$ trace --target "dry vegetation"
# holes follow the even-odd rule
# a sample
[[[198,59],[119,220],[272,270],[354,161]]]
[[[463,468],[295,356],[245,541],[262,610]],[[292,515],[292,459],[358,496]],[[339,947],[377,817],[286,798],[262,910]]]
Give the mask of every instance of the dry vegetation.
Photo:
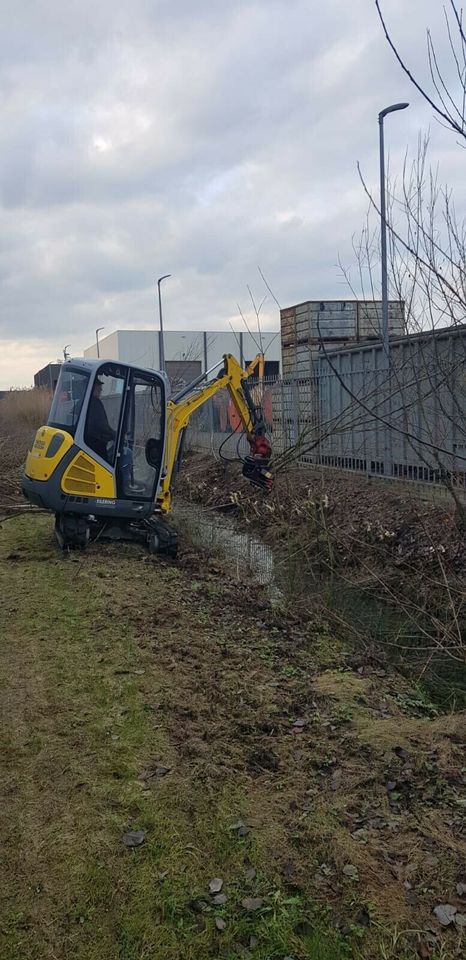
[[[229,467],[199,455],[189,455],[179,480],[178,493],[186,499],[213,507],[230,507],[243,525],[259,529],[261,537],[274,547],[276,575],[291,610],[303,618],[320,612],[344,638],[379,658],[382,665],[388,660],[411,677],[423,681],[430,696],[447,708],[466,705],[465,583],[466,533],[457,525],[454,503],[423,503],[407,489],[403,494],[387,484],[329,471],[293,467],[278,475],[273,495],[265,499],[238,477],[237,466]]]
[[[13,390],[0,398],[0,515],[13,509],[23,505],[19,487],[21,469],[31,442],[38,427],[47,422],[52,397],[48,390],[36,388],[29,390]]]

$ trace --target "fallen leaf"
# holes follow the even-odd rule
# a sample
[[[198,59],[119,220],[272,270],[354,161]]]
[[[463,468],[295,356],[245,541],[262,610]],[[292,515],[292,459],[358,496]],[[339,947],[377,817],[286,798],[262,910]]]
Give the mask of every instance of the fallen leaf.
[[[158,766],[154,769],[145,770],[139,775],[138,780],[144,782],[149,780],[155,777],[162,777],[166,775],[170,772],[171,768],[163,766]]]
[[[417,952],[420,960],[428,960],[432,955],[432,951],[431,947],[423,941],[420,941],[417,947]]]
[[[347,877],[354,880],[359,880],[359,875],[357,867],[351,864],[348,864],[343,867],[343,874]]]
[[[386,784],[386,788],[387,792],[392,792],[396,790],[397,785],[396,781],[388,781]]]
[[[223,884],[223,878],[213,878],[209,883],[209,892],[212,894],[218,894],[222,890]]]
[[[259,942],[258,938],[254,935],[251,935],[249,939],[249,948],[251,949],[255,948],[258,944]]]
[[[237,822],[231,825],[229,829],[236,831],[238,836],[243,837],[247,835],[250,831],[250,827],[241,820],[238,820]]]
[[[440,904],[435,907],[433,911],[434,914],[442,926],[449,926],[454,920],[455,915],[457,912],[457,908],[449,904]]]
[[[454,917],[454,922],[458,927],[462,928],[466,928],[466,914],[462,913],[457,913]]]
[[[411,890],[407,890],[405,897],[406,903],[410,906],[417,906],[418,904],[418,896],[415,891]]]
[[[362,843],[366,844],[369,839],[369,835],[367,830],[361,827],[352,834],[353,838]]]
[[[160,880],[164,880],[167,876],[168,874],[168,870],[165,870],[160,873],[159,874],[159,878]]]
[[[144,842],[145,838],[145,830],[139,830],[137,831],[130,831],[123,835],[122,840],[124,845],[130,848],[138,847]]]
[[[369,912],[365,906],[359,912],[355,918],[356,924],[362,927],[369,927],[371,922],[370,920],[370,916]]]
[[[251,881],[255,879],[256,875],[256,871],[253,867],[249,868],[245,871],[245,876],[248,881]]]
[[[258,910],[262,908],[264,902],[262,898],[246,897],[241,902],[242,906],[248,911],[254,911]]]
[[[458,883],[456,887],[457,894],[461,897],[465,897],[466,895],[466,883]]]
[[[220,893],[216,895],[215,895],[212,900],[213,904],[217,906],[221,906],[225,904],[227,901],[227,897],[224,893]]]
[[[226,928],[226,922],[223,918],[219,917],[215,917],[215,925],[217,929],[217,930],[222,931]]]
[[[200,899],[196,900],[192,900],[188,902],[189,908],[194,912],[199,914],[203,913],[209,909],[208,904],[203,900]]]
[[[288,881],[293,881],[296,876],[296,870],[292,862],[287,861],[281,866],[281,871],[284,878]]]

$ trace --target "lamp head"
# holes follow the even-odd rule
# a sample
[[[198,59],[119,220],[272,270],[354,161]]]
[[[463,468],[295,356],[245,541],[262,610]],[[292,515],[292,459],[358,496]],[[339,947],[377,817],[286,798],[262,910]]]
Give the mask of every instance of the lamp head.
[[[383,109],[379,114],[379,122],[387,115],[394,112],[406,109],[409,105],[409,102],[399,102],[401,103],[396,103],[389,106]]]

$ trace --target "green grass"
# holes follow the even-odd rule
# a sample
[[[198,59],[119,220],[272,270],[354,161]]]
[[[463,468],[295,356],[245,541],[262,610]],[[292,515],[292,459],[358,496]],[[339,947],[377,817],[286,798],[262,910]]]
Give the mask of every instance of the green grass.
[[[400,677],[361,676],[348,664],[348,651],[321,622],[300,624],[268,605],[263,592],[222,574],[219,563],[188,549],[175,565],[152,560],[137,546],[94,544],[86,554],[59,554],[52,540],[50,519],[25,517],[4,524],[0,531],[0,593],[5,627],[0,637],[0,690],[3,714],[0,729],[0,827],[3,840],[0,893],[0,960],[285,960],[417,960],[416,936],[432,922],[432,903],[446,902],[463,870],[465,851],[455,792],[461,764],[459,734],[462,718],[437,716]],[[403,775],[403,766],[391,754],[400,743],[413,753],[409,809],[389,810],[385,782]],[[420,860],[416,913],[406,907],[404,888],[391,869],[394,857],[403,863]],[[397,832],[377,832],[362,845],[353,835],[356,823],[374,814],[397,821]],[[441,932],[436,960],[455,957],[454,931]],[[227,901],[216,906],[207,888],[212,877],[222,877]],[[145,842],[135,850],[125,848],[121,836],[134,829],[145,830]],[[433,852],[439,860],[434,872],[423,876],[422,859]],[[262,898],[261,909],[249,913],[241,903],[245,897]],[[342,872],[346,863],[356,864],[360,879],[355,885]],[[370,927],[358,923],[362,907],[370,912]],[[241,820],[251,828],[244,837],[232,826]],[[147,776],[159,766],[171,768],[167,776]],[[327,865],[324,886],[315,878],[321,864]],[[296,733],[293,722],[301,716],[305,727]],[[427,779],[433,788],[424,799]]]
[[[95,548],[87,555],[61,556],[51,542],[49,520],[17,519],[3,526],[0,550],[0,589],[9,623],[0,641],[4,711],[1,748],[2,778],[1,819],[4,842],[0,955],[3,960],[199,960],[212,957],[236,958],[248,950],[255,960],[279,960],[287,955],[299,960],[336,960],[353,956],[350,948],[333,927],[329,917],[301,892],[290,892],[281,881],[259,832],[240,839],[230,825],[249,813],[250,805],[244,778],[233,772],[212,783],[182,764],[166,777],[151,780],[148,790],[137,776],[151,763],[173,763],[175,749],[158,708],[176,695],[176,673],[159,661],[160,643],[173,629],[164,612],[168,602],[183,605],[184,578],[176,568],[141,564],[137,548]],[[207,889],[210,878],[224,877],[227,903],[215,909]],[[136,850],[125,849],[120,838],[129,829],[145,829],[146,841]],[[263,897],[264,905],[257,913],[247,913],[240,902],[247,895]],[[198,619],[189,629],[206,620],[201,599]],[[254,880],[246,880],[246,870],[252,866],[258,871]],[[216,930],[215,917],[225,919],[225,931]]]

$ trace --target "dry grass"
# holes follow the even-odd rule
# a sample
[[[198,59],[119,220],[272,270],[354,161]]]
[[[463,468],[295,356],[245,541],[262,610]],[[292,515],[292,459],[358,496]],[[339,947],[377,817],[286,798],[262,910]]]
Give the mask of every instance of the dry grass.
[[[52,396],[51,392],[44,388],[34,388],[29,390],[13,390],[6,394],[0,401],[0,428],[3,433],[13,432],[19,426],[23,426],[33,430],[46,423],[49,413]]]
[[[29,390],[11,391],[0,400],[0,510],[7,513],[18,505],[25,506],[20,490],[20,477],[25,459],[37,429],[47,422],[51,400],[50,391],[43,389],[36,388]]]

